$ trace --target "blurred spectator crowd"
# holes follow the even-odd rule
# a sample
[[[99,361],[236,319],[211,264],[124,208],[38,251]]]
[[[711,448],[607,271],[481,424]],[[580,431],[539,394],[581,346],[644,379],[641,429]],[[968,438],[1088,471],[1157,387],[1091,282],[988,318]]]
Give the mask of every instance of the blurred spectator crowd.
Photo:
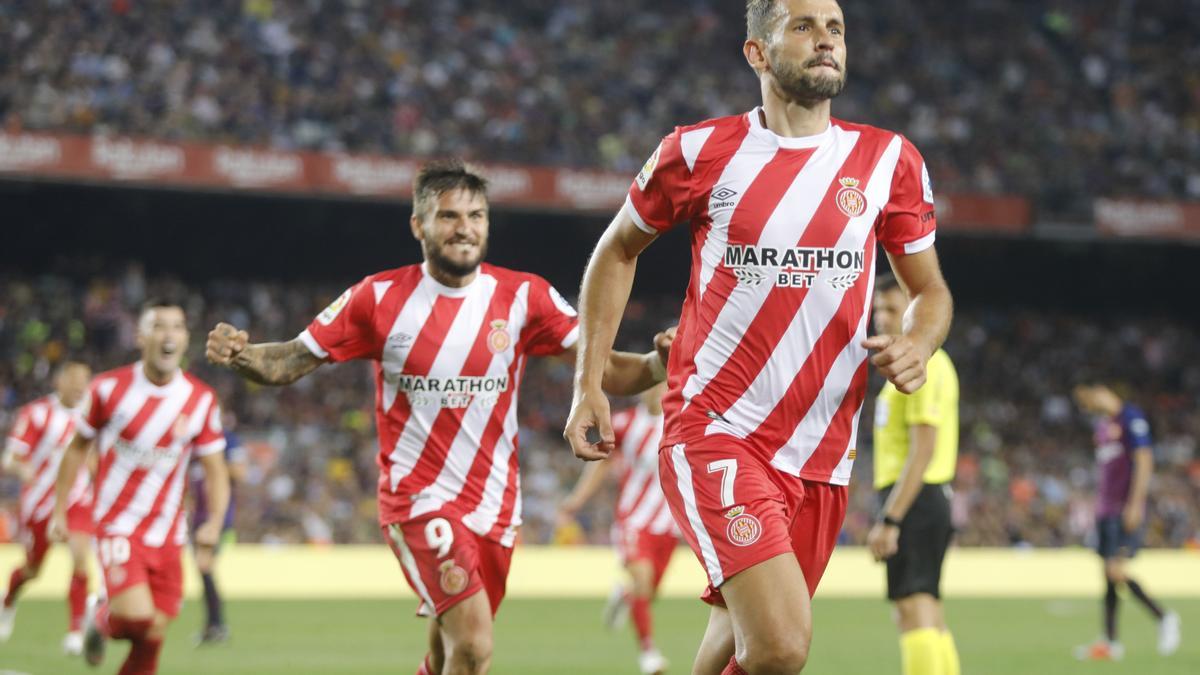
[[[0,122],[4,128],[135,135],[336,151],[380,152],[419,156],[453,154],[500,161],[609,168],[633,174],[672,126],[748,110],[759,102],[758,84],[742,57],[744,3],[727,0],[563,0],[551,3],[527,0],[9,0],[0,4]],[[902,131],[924,152],[939,191],[1027,194],[1044,220],[1089,221],[1094,197],[1123,195],[1200,199],[1200,40],[1200,0],[899,1],[846,2],[849,86],[834,106],[836,116]]]
[[[170,278],[148,278],[136,264],[78,283],[61,276],[0,278],[0,431],[6,431],[18,406],[47,392],[54,365],[69,356],[87,361],[98,371],[135,360],[134,311],[147,295],[185,298],[192,332],[189,367],[215,386],[247,449],[248,477],[235,488],[239,540],[266,543],[375,543],[379,539],[374,501],[377,477],[371,364],[355,363],[323,368],[288,389],[259,388],[204,363],[202,342],[209,327],[222,320],[247,328],[255,341],[290,339],[342,290],[330,284],[215,281],[189,288]],[[1087,543],[1092,526],[1093,460],[1090,425],[1070,400],[1070,384],[1078,372],[1111,374],[1150,415],[1156,442],[1157,471],[1151,488],[1149,545],[1196,546],[1200,525],[1200,412],[1200,337],[1194,324],[1166,317],[1077,316],[964,309],[959,313],[946,348],[957,363],[963,392],[961,450],[952,509],[961,545],[1063,546]],[[614,495],[612,487],[580,514],[577,527],[559,527],[556,509],[582,469],[560,438],[570,399],[571,369],[554,360],[534,359],[521,390],[520,430],[526,542],[607,543]],[[878,508],[871,486],[870,430],[864,428],[843,541],[861,544]],[[678,300],[659,298],[632,301],[618,341],[623,348],[645,350],[654,332],[675,321]],[[0,535],[13,536],[17,483],[11,476],[0,478]],[[869,400],[863,424],[873,418]]]

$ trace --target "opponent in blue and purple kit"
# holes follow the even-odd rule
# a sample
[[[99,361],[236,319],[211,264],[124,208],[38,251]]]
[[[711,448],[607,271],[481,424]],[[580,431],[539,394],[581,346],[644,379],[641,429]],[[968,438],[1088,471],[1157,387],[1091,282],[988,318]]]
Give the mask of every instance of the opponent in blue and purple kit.
[[[1128,576],[1125,566],[1141,545],[1145,527],[1145,510],[1148,490],[1153,471],[1153,454],[1150,427],[1145,414],[1137,407],[1123,400],[1106,384],[1092,382],[1075,386],[1074,396],[1081,409],[1096,417],[1094,422],[1097,469],[1097,500],[1096,504],[1097,550],[1104,561],[1106,588],[1104,599],[1104,638],[1077,650],[1077,657],[1087,660],[1119,660],[1124,654],[1117,637],[1116,617],[1118,601],[1117,588],[1123,584],[1155,617],[1159,624],[1158,649],[1163,656],[1174,653],[1180,644],[1180,621],[1177,614],[1164,608],[1149,596],[1139,583]]]
[[[233,529],[235,509],[235,486],[244,479],[246,467],[245,450],[239,437],[230,430],[235,423],[231,413],[226,413],[224,419],[226,447],[224,452],[231,484],[230,498],[222,528],[222,534],[216,547],[194,547],[194,557],[201,577],[206,611],[206,624],[196,640],[197,646],[227,641],[229,636],[228,628],[224,620],[222,600],[214,578],[216,557],[222,543]],[[204,484],[204,473],[198,465],[193,465],[189,474],[190,485],[189,489],[193,497],[193,511],[191,521],[193,529],[206,521],[208,514]]]

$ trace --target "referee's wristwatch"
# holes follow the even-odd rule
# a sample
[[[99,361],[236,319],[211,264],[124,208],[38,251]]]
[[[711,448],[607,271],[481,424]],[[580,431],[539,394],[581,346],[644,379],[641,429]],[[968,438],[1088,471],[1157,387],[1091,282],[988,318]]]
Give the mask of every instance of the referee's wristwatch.
[[[896,519],[885,513],[886,514],[881,514],[879,521],[884,525],[899,528],[901,527],[901,521]]]

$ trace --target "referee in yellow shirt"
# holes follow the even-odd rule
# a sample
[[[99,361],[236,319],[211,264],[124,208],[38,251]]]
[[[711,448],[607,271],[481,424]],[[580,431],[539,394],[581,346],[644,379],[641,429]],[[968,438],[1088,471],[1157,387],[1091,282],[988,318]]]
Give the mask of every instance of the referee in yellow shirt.
[[[940,348],[928,361],[926,383],[912,395],[901,394],[890,382],[885,384],[876,401],[874,431],[874,483],[883,504],[868,538],[869,548],[877,561],[886,561],[888,597],[895,605],[904,675],[960,675],[959,659],[953,638],[945,622],[940,599],[941,567],[953,533],[949,503],[957,456],[959,429],[959,385],[956,371],[950,357]],[[876,283],[873,308],[876,333],[901,335],[904,315],[910,304],[906,294],[894,277],[881,275]]]

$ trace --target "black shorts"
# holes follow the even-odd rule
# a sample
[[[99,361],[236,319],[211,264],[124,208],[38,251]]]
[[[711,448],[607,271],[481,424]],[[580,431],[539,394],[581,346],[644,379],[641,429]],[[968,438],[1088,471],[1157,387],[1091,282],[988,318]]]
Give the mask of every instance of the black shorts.
[[[1124,558],[1131,558],[1135,555],[1142,544],[1144,533],[1144,527],[1132,532],[1126,531],[1121,515],[1097,517],[1097,552],[1103,559]]]
[[[950,488],[948,484],[925,484],[902,521],[897,553],[886,561],[889,600],[897,600],[919,593],[926,593],[940,599],[940,582],[944,558],[952,538],[953,530],[950,512]],[[880,491],[881,503],[885,503],[894,485]]]

